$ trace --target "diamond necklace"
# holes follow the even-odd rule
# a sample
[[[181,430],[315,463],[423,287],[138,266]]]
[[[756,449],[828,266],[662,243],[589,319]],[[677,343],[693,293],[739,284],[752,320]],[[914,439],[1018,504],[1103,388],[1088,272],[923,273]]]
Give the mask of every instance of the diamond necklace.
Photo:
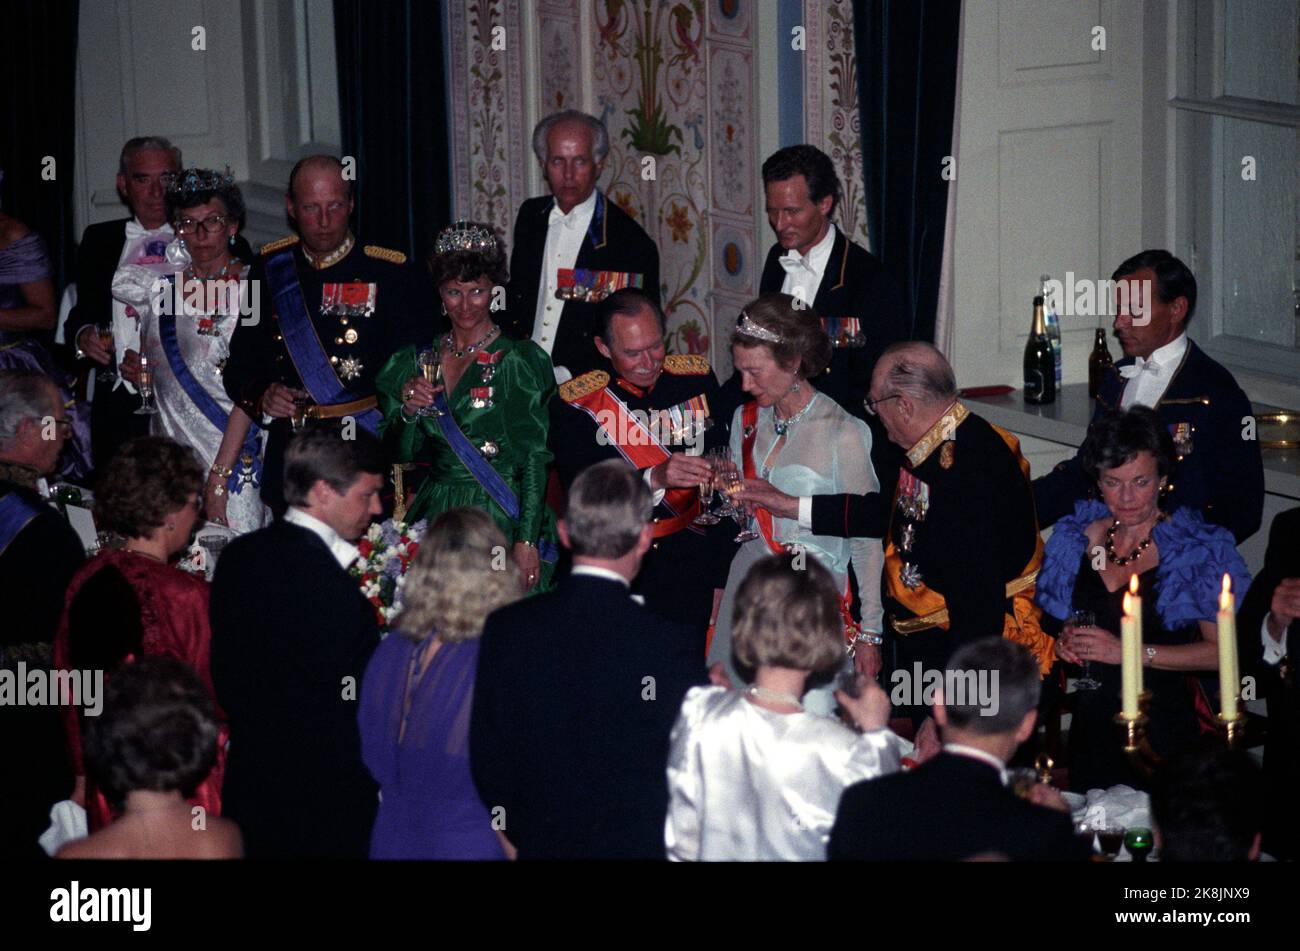
[[[812,405],[818,395],[814,394],[809,400],[807,404],[795,414],[783,420],[778,417],[775,405],[773,405],[773,423],[775,432],[777,436],[784,436],[793,425],[800,421]]]
[[[462,349],[457,349],[454,345],[453,335],[449,332],[443,337],[443,344],[454,358],[460,359],[479,350],[499,333],[499,327],[493,326],[485,336],[478,341]]]

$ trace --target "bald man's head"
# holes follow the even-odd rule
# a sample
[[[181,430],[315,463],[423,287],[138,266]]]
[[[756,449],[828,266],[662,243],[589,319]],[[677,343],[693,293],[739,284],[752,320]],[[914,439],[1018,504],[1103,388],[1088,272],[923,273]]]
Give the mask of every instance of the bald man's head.
[[[916,341],[891,344],[882,354],[876,366],[873,378],[878,377],[881,390],[904,395],[917,405],[941,404],[944,409],[957,397],[955,377],[951,366],[943,355],[932,344]]]
[[[353,209],[352,182],[343,177],[343,165],[337,158],[327,155],[315,155],[300,160],[291,172],[286,200],[287,213],[294,222],[305,248],[316,255],[323,255],[333,251],[343,245],[347,237],[350,216]]]

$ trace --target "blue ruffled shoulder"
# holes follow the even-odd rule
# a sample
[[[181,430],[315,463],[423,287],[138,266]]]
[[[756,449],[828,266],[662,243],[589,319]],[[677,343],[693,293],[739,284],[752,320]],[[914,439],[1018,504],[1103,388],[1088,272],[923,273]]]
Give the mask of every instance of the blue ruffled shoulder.
[[[1166,629],[1173,630],[1199,620],[1212,620],[1216,617],[1223,574],[1230,574],[1235,603],[1240,604],[1251,582],[1248,567],[1236,549],[1235,537],[1225,528],[1207,522],[1198,511],[1184,507],[1174,511],[1169,518],[1155,526],[1153,537],[1159,551],[1160,562],[1156,570],[1159,590],[1157,608]]]
[[[1051,535],[1045,546],[1043,562],[1037,579],[1035,600],[1048,614],[1063,621],[1069,618],[1073,603],[1073,592],[1081,558],[1087,546],[1086,528],[1093,522],[1108,516],[1109,510],[1101,500],[1087,499],[1076,502],[1074,512],[1058,520]]]

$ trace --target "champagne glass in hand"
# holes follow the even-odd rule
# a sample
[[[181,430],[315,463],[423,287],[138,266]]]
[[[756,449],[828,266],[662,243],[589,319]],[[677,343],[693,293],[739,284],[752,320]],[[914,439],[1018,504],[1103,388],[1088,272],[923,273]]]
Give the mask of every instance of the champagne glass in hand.
[[[142,400],[141,406],[135,411],[135,415],[153,415],[158,413],[158,409],[154,401],[152,384],[153,366],[147,357],[141,354],[140,358],[139,373],[136,385]]]
[[[711,454],[705,458],[710,466],[709,473],[701,480],[699,489],[700,511],[693,521],[694,525],[713,525],[721,521],[720,517],[710,512],[709,507],[716,479],[716,468]]]
[[[424,350],[419,353],[417,360],[420,371],[424,379],[436,387],[441,383],[442,374],[441,351],[436,345],[432,348]],[[417,415],[427,417],[431,416],[436,417],[444,414],[432,403],[429,407],[422,407],[417,410]]]
[[[116,355],[113,328],[111,321],[95,325],[95,331],[97,335],[99,344],[109,353],[109,363],[104,366],[96,367],[97,382],[104,384],[112,384],[119,378],[116,369]]]
[[[1092,611],[1080,609],[1072,612],[1071,617],[1065,629],[1066,637],[1072,637],[1075,629],[1095,626],[1095,616]],[[1092,676],[1091,663],[1088,659],[1083,659],[1081,665],[1081,675],[1075,682],[1075,689],[1080,691],[1100,689],[1101,685],[1099,681]]]
[[[742,529],[733,540],[738,543],[744,543],[757,538],[759,534],[748,527],[750,516],[743,505],[735,505],[734,496],[743,488],[744,480],[734,463],[728,463],[721,473],[724,492],[732,498],[733,518]]]

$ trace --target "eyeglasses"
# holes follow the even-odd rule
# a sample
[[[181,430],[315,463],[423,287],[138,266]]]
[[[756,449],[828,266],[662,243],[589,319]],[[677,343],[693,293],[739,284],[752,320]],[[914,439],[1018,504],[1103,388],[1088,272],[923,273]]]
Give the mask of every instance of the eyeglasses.
[[[175,224],[175,230],[181,234],[193,234],[201,227],[205,233],[210,234],[217,232],[226,227],[230,219],[226,216],[218,214],[213,214],[201,221],[191,218],[185,218],[178,220]]]
[[[901,395],[899,393],[875,399],[871,398],[864,399],[863,403],[865,411],[874,416],[876,415],[876,404],[897,398]]]

